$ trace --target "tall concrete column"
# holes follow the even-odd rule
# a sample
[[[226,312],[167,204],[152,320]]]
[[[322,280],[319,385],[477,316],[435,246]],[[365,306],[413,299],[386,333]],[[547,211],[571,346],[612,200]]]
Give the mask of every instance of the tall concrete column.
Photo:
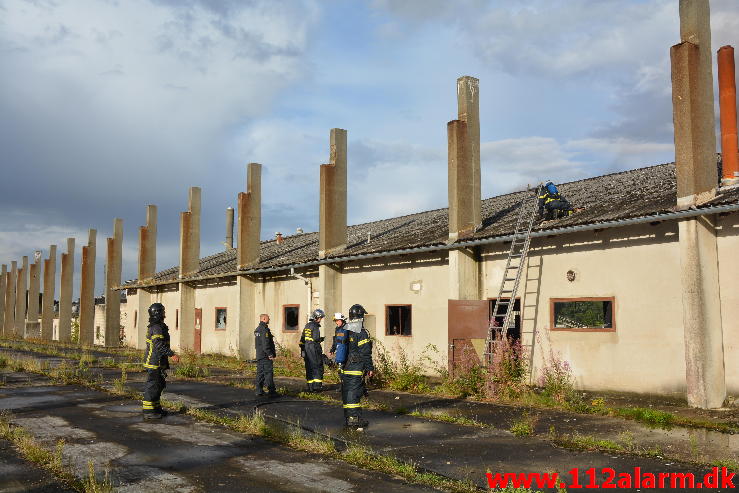
[[[457,79],[458,117],[459,121],[465,122],[466,132],[466,141],[469,163],[471,169],[470,178],[471,182],[472,221],[475,228],[481,227],[481,174],[480,151],[480,130],[479,107],[479,79],[469,76],[464,76]]]
[[[157,207],[154,205],[148,205],[146,215],[146,225],[139,228],[139,255],[138,276],[139,282],[144,282],[152,279],[156,271],[156,252],[157,230]],[[137,326],[137,333],[136,348],[143,349],[146,345],[146,338],[147,324],[142,322],[146,318],[141,318],[144,314],[148,313],[148,309],[152,302],[152,294],[145,288],[139,288],[137,291],[137,310],[140,320]]]
[[[79,343],[84,346],[90,346],[94,345],[94,317],[95,297],[94,293],[95,285],[96,241],[96,229],[89,229],[88,245],[82,247],[81,264],[80,300],[79,317],[80,332]]]
[[[335,128],[330,130],[330,153],[329,164],[323,164],[320,168],[319,228],[319,257],[323,258],[330,254],[343,250],[346,246],[347,238],[347,130]]]
[[[471,237],[481,223],[480,157],[479,104],[479,83],[476,78],[465,76],[457,79],[458,119],[447,123],[448,144],[448,201],[449,241],[454,242],[458,240]],[[449,299],[466,300],[480,299],[479,266],[474,252],[462,249],[449,251],[448,263],[449,267]]]
[[[347,172],[348,163],[347,152],[347,130],[335,128],[330,132],[330,155],[329,164],[320,165],[320,207],[319,258],[323,258],[330,254],[340,252],[346,248],[347,240]],[[343,311],[342,306],[342,272],[340,266],[330,265],[320,265],[319,270],[318,286],[320,305],[329,317],[336,312]],[[305,309],[308,314],[312,308],[309,304]]]
[[[34,263],[29,266],[29,277],[28,304],[25,328],[25,338],[40,338],[39,310],[40,276],[40,260],[41,252],[37,251],[34,257]]]
[[[41,339],[45,341],[51,341],[53,338],[53,329],[54,307],[55,295],[56,273],[56,245],[51,245],[49,249],[49,258],[44,260],[44,271],[41,325]]]
[[[6,264],[2,264],[0,275],[0,336],[4,331],[5,307],[5,303],[7,288],[8,273]]]
[[[261,238],[261,175],[262,165],[258,163],[248,163],[247,169],[246,192],[239,193],[238,198],[237,239],[237,270],[244,270],[258,263],[260,259]],[[236,324],[229,325],[227,332],[228,344],[240,359],[249,359],[255,357],[253,334],[252,329],[258,324],[255,301],[256,291],[256,282],[251,278],[245,275],[237,276],[238,296],[238,316]]]
[[[225,246],[228,251],[234,248],[233,240],[234,226],[234,210],[231,206],[226,209],[226,227]]]
[[[25,324],[27,305],[27,291],[29,263],[27,255],[22,258],[22,267],[18,270],[16,290],[15,323],[14,335],[21,337],[25,337]]]
[[[672,80],[678,207],[686,207],[704,202],[715,196],[718,179],[715,163],[715,120],[713,108],[713,86],[711,57],[710,16],[708,0],[679,0],[681,43],[671,48]],[[714,217],[701,216],[680,221],[679,232],[687,397],[690,406],[705,408],[722,407],[726,396],[717,245]]]
[[[189,191],[189,204],[188,211],[180,213],[180,260],[179,277],[183,278],[189,275],[195,274],[199,271],[201,191],[200,187],[191,187]],[[180,349],[194,349],[195,297],[194,288],[186,282],[179,282],[180,300]]]
[[[61,262],[59,312],[58,341],[67,343],[71,341],[71,329],[72,307],[73,285],[74,264],[75,238],[67,238],[67,251],[61,255]]]
[[[15,307],[16,301],[17,273],[17,261],[12,261],[11,266],[6,285],[5,310],[5,317],[3,331],[5,337],[13,337],[15,326]]]
[[[726,186],[739,183],[739,144],[737,134],[737,114],[735,68],[734,48],[730,46],[723,46],[718,51],[718,68],[720,115],[722,162],[722,184]]]
[[[113,224],[113,237],[106,239],[107,254],[105,288],[105,347],[118,347],[120,338],[120,293],[115,288],[121,285],[122,257],[123,227],[123,220],[120,218],[115,218]]]

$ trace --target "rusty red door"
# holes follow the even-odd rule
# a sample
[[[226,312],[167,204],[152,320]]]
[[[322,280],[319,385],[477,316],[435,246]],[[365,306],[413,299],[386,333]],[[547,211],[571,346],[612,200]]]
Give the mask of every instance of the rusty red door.
[[[194,338],[193,351],[197,354],[201,353],[202,322],[202,308],[195,308],[195,315]]]
[[[489,302],[485,300],[448,300],[448,313],[449,369],[452,373],[456,366],[463,364],[472,364],[480,362],[479,350],[484,346],[484,341],[487,336],[489,321]]]

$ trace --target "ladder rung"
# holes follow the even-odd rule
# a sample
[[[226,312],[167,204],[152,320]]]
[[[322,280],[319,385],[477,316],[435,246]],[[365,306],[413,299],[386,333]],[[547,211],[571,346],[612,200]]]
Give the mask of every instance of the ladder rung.
[[[506,305],[511,303],[508,301],[497,301],[498,306],[499,305],[506,304]]]
[[[511,290],[502,290],[501,293],[510,293],[513,291]]]
[[[517,269],[520,267],[518,266],[510,266],[507,268],[508,270],[513,269]]]
[[[513,277],[511,278],[505,278],[506,282],[507,281],[515,280],[517,278]]]

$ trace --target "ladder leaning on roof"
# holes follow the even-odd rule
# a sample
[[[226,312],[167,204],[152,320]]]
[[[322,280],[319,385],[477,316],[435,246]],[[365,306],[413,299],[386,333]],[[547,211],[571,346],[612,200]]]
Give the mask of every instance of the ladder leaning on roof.
[[[527,194],[523,199],[519,207],[517,221],[499,291],[491,316],[486,345],[486,356],[488,365],[492,363],[493,350],[498,330],[500,330],[503,338],[507,337],[507,333],[512,317],[515,298],[524,264],[527,258],[534,221],[537,214],[537,201],[544,185],[539,184],[536,189],[536,193],[532,196]],[[506,306],[503,322],[501,327],[496,326],[495,322],[499,306]]]

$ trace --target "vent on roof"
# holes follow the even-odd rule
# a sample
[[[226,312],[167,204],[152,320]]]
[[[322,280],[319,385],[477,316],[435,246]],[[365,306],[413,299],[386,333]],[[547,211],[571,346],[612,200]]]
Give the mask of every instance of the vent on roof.
[[[275,238],[278,245],[280,245],[282,244],[284,240],[281,232],[276,232],[275,234]]]

